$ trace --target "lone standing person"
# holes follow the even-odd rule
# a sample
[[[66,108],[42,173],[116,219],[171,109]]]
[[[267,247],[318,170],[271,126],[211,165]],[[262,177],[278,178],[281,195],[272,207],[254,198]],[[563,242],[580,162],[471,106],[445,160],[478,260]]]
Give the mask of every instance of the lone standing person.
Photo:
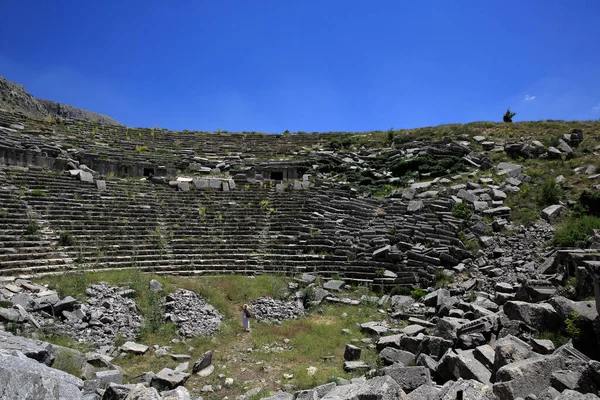
[[[242,306],[242,323],[243,327],[246,332],[250,332],[250,326],[249,319],[251,316],[247,303]]]

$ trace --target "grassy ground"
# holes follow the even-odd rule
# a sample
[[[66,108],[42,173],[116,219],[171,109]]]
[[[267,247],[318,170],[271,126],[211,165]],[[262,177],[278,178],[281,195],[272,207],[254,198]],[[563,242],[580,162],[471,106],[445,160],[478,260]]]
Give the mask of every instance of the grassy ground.
[[[206,350],[213,350],[213,362],[217,370],[208,378],[192,376],[186,385],[195,395],[200,395],[200,388],[205,385],[223,385],[225,378],[218,378],[219,373],[234,379],[234,385],[214,393],[214,399],[244,393],[249,389],[260,388],[265,391],[278,389],[285,384],[292,384],[302,389],[325,383],[335,377],[350,377],[342,370],[344,346],[353,339],[363,339],[357,323],[383,319],[373,304],[357,306],[324,305],[310,311],[305,318],[285,322],[280,325],[258,324],[252,319],[252,332],[246,333],[241,328],[239,306],[251,300],[263,296],[282,297],[287,288],[287,281],[284,277],[262,276],[253,278],[242,276],[192,277],[155,276],[133,270],[95,273],[74,274],[45,278],[41,281],[58,290],[61,296],[70,295],[85,300],[85,288],[91,284],[101,281],[116,285],[127,285],[136,290],[136,302],[143,315],[151,314],[148,304],[149,295],[148,282],[153,278],[161,282],[166,292],[181,288],[189,289],[201,295],[226,316],[219,333],[212,337],[197,338],[174,344],[170,341],[175,338],[174,329],[151,331],[143,330],[139,342],[149,345],[172,345],[172,354],[188,354],[192,355],[191,366]],[[165,367],[175,368],[178,363],[169,357],[157,358],[152,350],[143,356],[124,356],[113,361],[125,370],[128,380],[146,371],[157,372]],[[377,354],[360,341],[363,351],[363,359],[375,366]],[[67,346],[74,343],[63,337],[51,337],[50,341]],[[347,295],[357,297],[368,292],[364,288],[360,288]],[[315,367],[315,374],[309,374],[308,367]],[[349,329],[352,334],[341,334],[342,329]],[[292,374],[294,378],[284,379],[283,374]],[[205,399],[212,396],[203,394]]]

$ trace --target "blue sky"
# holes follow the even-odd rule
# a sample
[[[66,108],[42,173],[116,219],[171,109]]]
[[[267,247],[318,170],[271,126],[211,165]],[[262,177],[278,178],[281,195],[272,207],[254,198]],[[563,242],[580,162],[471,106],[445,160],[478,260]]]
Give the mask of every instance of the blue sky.
[[[559,119],[600,119],[600,2],[596,0],[451,0],[425,1],[283,0],[225,1],[182,0],[172,1],[53,1],[3,0],[0,30],[0,75],[22,84],[33,95],[100,112],[130,126],[155,126],[182,129],[279,132],[286,131],[356,131],[436,125],[442,123],[499,120],[508,106],[518,113],[516,120]]]

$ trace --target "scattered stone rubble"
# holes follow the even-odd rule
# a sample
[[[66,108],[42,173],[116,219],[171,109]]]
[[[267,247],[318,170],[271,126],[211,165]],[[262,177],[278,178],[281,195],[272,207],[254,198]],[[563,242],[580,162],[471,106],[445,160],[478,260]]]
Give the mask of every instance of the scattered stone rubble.
[[[183,289],[177,289],[176,291],[166,296],[165,309],[166,312],[165,317],[175,323],[178,328],[178,333],[181,337],[186,338],[197,336],[210,336],[217,332],[223,317],[213,306],[209,304],[195,293],[191,291]]]
[[[86,302],[81,303],[71,311],[64,310],[62,314],[64,318],[56,321],[55,328],[58,333],[69,335],[77,341],[93,343],[99,345],[110,345],[118,335],[125,338],[135,338],[141,326],[142,319],[137,310],[135,302],[130,296],[134,293],[129,287],[115,287],[102,283],[92,285],[85,291],[89,298]]]
[[[301,301],[284,301],[266,297],[262,297],[248,303],[252,315],[257,321],[271,323],[280,323],[284,320],[295,319],[304,316],[305,312],[304,307]]]

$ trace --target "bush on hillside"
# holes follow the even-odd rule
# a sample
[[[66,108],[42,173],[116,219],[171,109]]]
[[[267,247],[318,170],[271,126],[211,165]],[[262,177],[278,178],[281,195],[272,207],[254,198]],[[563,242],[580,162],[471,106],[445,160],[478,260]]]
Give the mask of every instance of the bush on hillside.
[[[556,246],[563,247],[584,247],[588,239],[593,233],[594,229],[600,229],[600,218],[593,216],[583,216],[576,218],[572,218],[559,227],[555,233],[553,241]]]
[[[426,155],[408,159],[403,159],[393,164],[390,168],[394,177],[402,177],[408,174],[415,173],[429,173],[431,177],[435,177],[450,174],[466,171],[468,169],[464,161],[461,157],[452,156],[442,157],[434,157],[430,155]]]
[[[513,122],[512,119],[513,118],[518,114],[516,113],[511,111],[509,107],[503,117],[503,121],[506,123],[511,123]]]
[[[542,182],[538,199],[539,205],[546,206],[553,205],[558,203],[563,194],[562,187],[557,183],[555,179],[549,178]]]
[[[579,200],[586,214],[600,217],[600,193],[598,192],[592,193],[584,190],[581,194]]]

